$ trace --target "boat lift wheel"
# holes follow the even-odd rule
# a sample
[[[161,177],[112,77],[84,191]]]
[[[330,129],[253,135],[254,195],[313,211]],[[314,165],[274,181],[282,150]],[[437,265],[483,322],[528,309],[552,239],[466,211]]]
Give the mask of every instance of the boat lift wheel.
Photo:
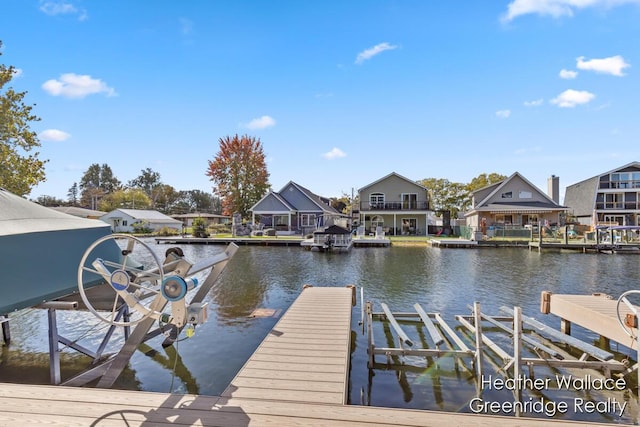
[[[163,267],[157,255],[141,239],[125,234],[112,234],[98,239],[87,248],[78,267],[78,286],[81,297],[88,310],[101,320],[114,326],[132,326],[151,316],[157,319],[161,314],[148,306],[160,293],[160,285],[164,280]],[[140,262],[145,262],[147,269],[143,268]],[[128,315],[123,315],[123,311],[128,308]],[[104,259],[106,253],[112,259]]]

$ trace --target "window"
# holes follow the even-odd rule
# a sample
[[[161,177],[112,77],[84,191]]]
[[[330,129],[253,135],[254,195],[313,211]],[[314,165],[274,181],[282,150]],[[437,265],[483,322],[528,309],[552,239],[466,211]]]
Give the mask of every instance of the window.
[[[384,207],[385,197],[383,193],[372,193],[371,192],[369,202],[370,200],[370,206],[373,208],[382,208]]]
[[[417,209],[417,194],[413,193],[406,193],[408,194],[403,194],[401,195],[402,199],[402,208],[405,209]]]
[[[615,209],[622,208],[623,206],[624,198],[624,194],[622,193],[608,193],[606,194],[605,195],[605,209]]]
[[[511,190],[510,192],[506,192],[501,194],[501,198],[507,198],[511,199],[512,197],[513,196]]]
[[[314,214],[302,214],[301,217],[302,226],[315,226],[315,221],[316,215]]]
[[[532,197],[532,193],[528,191],[520,191],[519,194],[519,198],[522,199],[531,199]]]
[[[510,224],[512,224],[513,220],[513,219],[512,215],[500,215],[500,214],[495,216],[495,219],[497,223]]]
[[[122,222],[122,226],[126,226],[128,225],[127,220],[123,220]]]
[[[383,227],[384,225],[384,219],[380,216],[374,216],[371,221],[371,228],[374,232],[378,226]]]

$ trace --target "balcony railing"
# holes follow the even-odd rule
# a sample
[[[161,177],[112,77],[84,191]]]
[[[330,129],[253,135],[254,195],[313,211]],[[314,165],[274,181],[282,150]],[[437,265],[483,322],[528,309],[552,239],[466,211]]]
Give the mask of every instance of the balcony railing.
[[[426,201],[387,201],[383,202],[360,202],[360,211],[396,211],[419,210],[429,210],[429,203]]]
[[[609,209],[614,210],[640,210],[640,202],[596,202],[596,209],[601,210],[605,210]]]
[[[640,180],[626,180],[624,181],[601,181],[599,187],[601,189],[640,189]]]

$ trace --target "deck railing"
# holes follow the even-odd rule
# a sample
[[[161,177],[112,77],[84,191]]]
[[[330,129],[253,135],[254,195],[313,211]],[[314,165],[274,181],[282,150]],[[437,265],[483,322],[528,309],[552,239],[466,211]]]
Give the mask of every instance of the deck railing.
[[[360,202],[360,211],[395,211],[418,210],[429,210],[429,203],[426,201],[395,201],[373,202],[365,201],[367,202]]]

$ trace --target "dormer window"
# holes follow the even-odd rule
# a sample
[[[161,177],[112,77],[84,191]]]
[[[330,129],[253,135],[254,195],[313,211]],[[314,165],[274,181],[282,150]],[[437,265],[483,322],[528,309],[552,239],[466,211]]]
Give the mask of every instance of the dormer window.
[[[501,198],[506,199],[511,199],[513,197],[513,193],[510,191],[511,192],[506,192],[501,194]]]

